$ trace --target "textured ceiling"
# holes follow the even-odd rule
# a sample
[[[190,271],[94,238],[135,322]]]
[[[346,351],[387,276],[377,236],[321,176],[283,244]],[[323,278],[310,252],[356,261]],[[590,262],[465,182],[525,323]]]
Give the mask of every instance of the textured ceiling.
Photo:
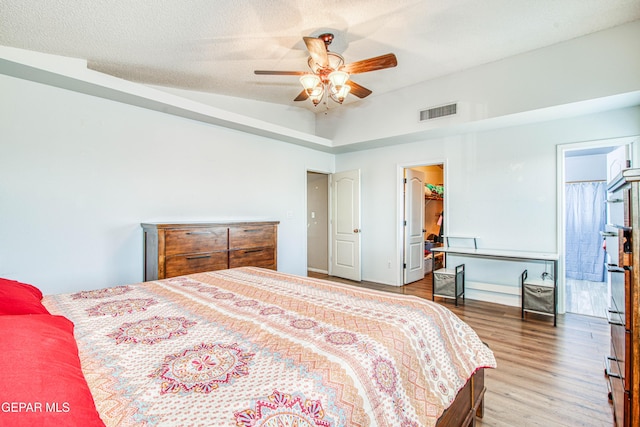
[[[331,50],[343,55],[348,63],[388,53],[396,53],[398,67],[353,76],[353,80],[374,91],[372,95],[362,100],[355,98],[351,105],[375,102],[375,95],[611,27],[640,18],[640,0],[358,0],[354,1],[268,0],[46,0],[1,0],[0,5],[0,45],[89,60],[90,68],[136,82],[227,95],[295,106],[308,106],[310,102],[292,102],[301,89],[297,76],[257,76],[254,69],[305,71],[307,54],[302,38],[328,32],[336,34]]]

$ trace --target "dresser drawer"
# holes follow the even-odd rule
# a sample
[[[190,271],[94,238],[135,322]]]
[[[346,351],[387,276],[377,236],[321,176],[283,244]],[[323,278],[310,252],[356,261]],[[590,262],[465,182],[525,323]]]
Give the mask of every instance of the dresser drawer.
[[[276,261],[275,247],[266,247],[268,248],[250,249],[245,249],[231,250],[229,253],[229,268],[233,268],[245,266],[249,266],[269,268],[274,270],[277,268]]]
[[[618,378],[609,376],[609,380],[613,407],[614,416],[616,421],[616,425],[622,427],[624,424],[624,420],[625,406],[628,406],[627,397],[623,387],[622,381]]]
[[[624,326],[616,325],[611,324],[611,355],[613,359],[611,366],[617,365],[617,370],[623,381],[625,377],[626,343],[626,332]]]
[[[174,229],[165,231],[165,256],[167,257],[179,254],[200,253],[206,252],[223,251],[227,249],[227,227],[213,227],[211,228]]]
[[[624,323],[626,306],[625,301],[625,291],[626,281],[630,278],[628,270],[618,270],[610,273],[611,308],[616,312],[620,320]]]
[[[276,227],[273,225],[249,225],[245,226],[235,226],[229,227],[229,249],[248,248],[256,248],[269,246],[273,247],[275,245],[276,233]]]
[[[210,253],[204,253],[172,256],[165,259],[165,278],[201,272],[225,269],[227,268],[227,261],[228,257],[227,252],[212,252]]]
[[[622,427],[624,424],[624,418],[625,408],[627,401],[622,375],[621,366],[615,358],[615,355],[609,358],[607,365],[606,372],[608,376],[610,395],[611,401],[612,399],[614,416],[616,421],[615,425]],[[611,352],[614,353],[613,347]]]

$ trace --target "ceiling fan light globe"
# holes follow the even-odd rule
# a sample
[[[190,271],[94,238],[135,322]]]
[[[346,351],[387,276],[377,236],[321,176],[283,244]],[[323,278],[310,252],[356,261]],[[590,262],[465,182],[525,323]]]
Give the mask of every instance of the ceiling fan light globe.
[[[337,94],[338,101],[341,105],[343,103],[350,91],[351,90],[351,86],[347,85],[343,85],[340,89]]]
[[[343,85],[338,89],[332,87],[330,91],[329,90],[329,95],[331,99],[340,104],[342,104],[351,90],[351,86],[347,85]]]
[[[323,97],[324,93],[324,88],[322,85],[318,85],[309,95],[309,98],[316,107],[319,104]]]
[[[349,74],[343,71],[332,71],[328,76],[328,78],[332,85],[338,92],[345,85],[349,78]]]
[[[317,85],[319,86],[314,87],[309,94],[309,96],[313,97],[318,98],[322,97],[324,91],[324,87],[321,85]]]
[[[302,76],[298,79],[309,96],[316,88],[321,85],[321,80],[317,75],[313,74],[306,74]]]

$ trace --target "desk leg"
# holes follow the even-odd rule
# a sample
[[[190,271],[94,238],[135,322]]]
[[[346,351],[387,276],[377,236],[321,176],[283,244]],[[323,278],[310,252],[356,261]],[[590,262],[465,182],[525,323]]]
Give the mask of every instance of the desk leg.
[[[432,301],[435,301],[435,253],[433,252],[431,252],[432,256]]]
[[[553,315],[554,323],[554,327],[558,326],[557,325],[557,291],[558,287],[557,286],[558,280],[557,275],[558,265],[558,261],[554,259],[553,266],[554,290],[554,305],[553,309],[554,309]]]

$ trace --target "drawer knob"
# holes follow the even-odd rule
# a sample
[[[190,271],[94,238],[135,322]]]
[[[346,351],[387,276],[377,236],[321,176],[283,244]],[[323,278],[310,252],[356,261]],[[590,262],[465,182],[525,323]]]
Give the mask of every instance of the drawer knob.
[[[189,260],[198,259],[211,258],[211,255],[201,255],[199,256],[187,256],[186,259]]]
[[[261,252],[263,250],[261,249],[254,249],[250,250],[246,250],[242,251],[246,254],[251,253]]]

